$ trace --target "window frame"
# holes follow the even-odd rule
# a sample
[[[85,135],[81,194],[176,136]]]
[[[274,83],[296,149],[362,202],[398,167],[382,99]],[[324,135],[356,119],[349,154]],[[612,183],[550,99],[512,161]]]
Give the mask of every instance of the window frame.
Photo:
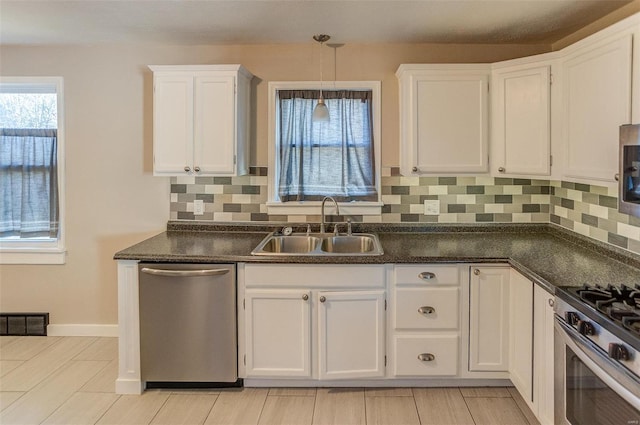
[[[363,201],[339,202],[340,214],[345,215],[380,215],[382,210],[381,173],[381,81],[337,81],[333,82],[307,81],[286,82],[269,82],[268,137],[269,160],[268,165],[268,199],[266,205],[268,215],[320,215],[321,201],[291,201],[283,202],[277,199],[278,195],[277,179],[280,174],[280,165],[277,159],[277,152],[279,152],[279,138],[277,120],[279,113],[279,105],[276,91],[283,90],[371,90],[372,96],[373,138],[375,177],[375,185],[378,197],[377,201]]]
[[[0,85],[18,85],[30,86],[43,85],[55,87],[57,100],[57,174],[58,182],[59,222],[58,235],[57,239],[41,238],[36,238],[28,240],[22,240],[15,238],[0,238],[0,264],[65,264],[66,259],[65,236],[65,219],[66,215],[65,206],[65,158],[64,99],[63,92],[64,84],[63,77],[54,76],[32,77],[10,77],[0,76]]]

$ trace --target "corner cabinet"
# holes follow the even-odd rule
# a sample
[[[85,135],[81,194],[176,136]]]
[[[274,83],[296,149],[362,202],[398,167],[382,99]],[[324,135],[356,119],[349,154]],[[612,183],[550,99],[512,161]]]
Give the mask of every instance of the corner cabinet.
[[[148,66],[153,72],[153,158],[154,176],[234,176],[248,173],[250,82],[253,76],[240,65],[214,65],[168,66]]]
[[[336,265],[246,264],[240,268],[239,276],[243,276],[244,284],[239,286],[239,296],[243,296],[240,306],[244,333],[241,363],[244,367],[243,378],[291,378],[321,380],[331,380],[385,377],[385,340],[386,278],[385,265]]]
[[[492,71],[492,132],[492,157],[491,173],[498,176],[507,175],[549,176],[551,171],[551,64],[526,64],[501,67]]]
[[[472,267],[470,271],[469,300],[469,371],[494,372],[501,371],[505,372],[509,370],[509,280],[510,266],[482,266]]]
[[[632,85],[632,50],[633,34],[628,33],[584,46],[572,48],[562,62],[563,96],[563,136],[566,147],[565,176],[571,178],[613,182],[618,171],[618,158],[619,126],[631,123]]]
[[[400,162],[402,174],[406,176],[434,173],[480,173],[488,171],[488,86],[490,71],[490,65],[472,65],[468,64],[456,65],[416,65],[402,64],[396,72],[400,85]]]

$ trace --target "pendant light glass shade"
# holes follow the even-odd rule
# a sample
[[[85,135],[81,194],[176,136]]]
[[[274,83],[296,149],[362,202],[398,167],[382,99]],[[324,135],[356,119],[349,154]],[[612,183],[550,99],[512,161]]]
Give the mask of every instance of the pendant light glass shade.
[[[330,118],[328,107],[327,108],[321,93],[321,96],[313,110],[312,121],[317,122],[328,122]]]
[[[314,35],[313,39],[321,44],[320,53],[320,97],[313,111],[312,118],[312,122],[327,122],[330,120],[330,116],[328,108],[325,103],[322,92],[323,74],[323,63],[322,56],[323,50],[322,48],[324,43],[330,39],[330,36],[323,34],[318,35]]]

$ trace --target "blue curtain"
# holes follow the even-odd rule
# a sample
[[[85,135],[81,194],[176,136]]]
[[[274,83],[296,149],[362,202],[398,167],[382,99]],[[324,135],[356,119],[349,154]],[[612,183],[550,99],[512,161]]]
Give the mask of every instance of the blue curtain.
[[[375,183],[375,167],[373,141],[372,102],[372,91],[360,91],[342,90],[322,91],[330,114],[330,122],[313,122],[311,117],[320,95],[319,90],[279,90],[278,97],[280,111],[279,122],[279,152],[280,168],[278,192],[281,201],[321,200],[325,196],[332,196],[339,201],[378,201]]]
[[[17,236],[21,238],[38,237],[58,237],[58,219],[57,144],[57,129],[0,129],[0,237]]]

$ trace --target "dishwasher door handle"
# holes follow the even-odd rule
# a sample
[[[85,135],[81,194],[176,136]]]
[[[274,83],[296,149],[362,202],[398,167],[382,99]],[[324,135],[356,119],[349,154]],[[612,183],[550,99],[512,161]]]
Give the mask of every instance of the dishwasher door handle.
[[[230,269],[211,269],[189,270],[176,270],[168,269],[170,270],[150,268],[145,267],[141,269],[141,272],[148,274],[159,276],[180,277],[186,277],[209,276],[216,276],[223,275],[229,273]]]

